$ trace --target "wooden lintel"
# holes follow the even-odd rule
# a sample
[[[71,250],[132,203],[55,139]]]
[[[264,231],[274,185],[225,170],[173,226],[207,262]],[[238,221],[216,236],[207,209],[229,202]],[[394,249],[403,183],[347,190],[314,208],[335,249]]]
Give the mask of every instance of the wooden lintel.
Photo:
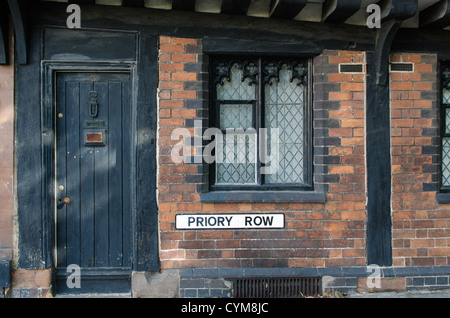
[[[221,13],[227,14],[246,15],[249,7],[251,3],[251,0],[222,0],[221,11]]]
[[[27,30],[23,14],[24,14],[24,8],[23,1],[17,0],[8,0],[8,2],[14,27],[15,35],[15,40],[17,59],[19,64],[27,64],[28,59],[27,58],[27,35],[26,30]]]
[[[270,17],[280,19],[294,19],[302,10],[306,5],[308,1],[306,0],[272,0],[270,8]]]
[[[358,11],[361,7],[361,0],[326,0],[323,4],[322,18],[322,22],[337,23],[342,23],[344,22]]]
[[[424,10],[420,13],[419,22],[419,26],[425,28],[441,29],[450,26],[450,0],[442,0],[435,4]]]

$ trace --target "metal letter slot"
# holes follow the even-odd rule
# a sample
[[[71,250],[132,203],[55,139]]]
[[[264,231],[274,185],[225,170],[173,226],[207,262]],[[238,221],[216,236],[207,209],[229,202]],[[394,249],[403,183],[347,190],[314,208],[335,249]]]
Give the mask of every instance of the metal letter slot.
[[[102,133],[87,133],[86,136],[86,142],[89,143],[102,143],[103,141],[103,137]]]
[[[106,146],[106,139],[107,133],[106,135],[106,130],[85,130],[85,146]]]

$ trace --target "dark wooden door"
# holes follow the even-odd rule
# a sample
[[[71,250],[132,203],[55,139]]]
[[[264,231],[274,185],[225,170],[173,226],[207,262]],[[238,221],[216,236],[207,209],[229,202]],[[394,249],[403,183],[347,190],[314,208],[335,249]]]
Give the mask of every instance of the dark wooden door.
[[[130,74],[124,73],[58,73],[56,79],[56,144],[57,148],[56,181],[56,220],[57,268],[64,269],[71,265],[77,265],[84,269],[102,269],[103,273],[107,269],[132,269],[131,220],[131,208],[132,152]]]

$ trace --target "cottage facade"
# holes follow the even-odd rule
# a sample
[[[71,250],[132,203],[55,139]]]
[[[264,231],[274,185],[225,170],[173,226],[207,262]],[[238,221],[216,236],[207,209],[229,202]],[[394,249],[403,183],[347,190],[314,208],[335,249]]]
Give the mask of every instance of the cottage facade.
[[[70,293],[123,293],[138,297],[245,297],[258,290],[258,284],[288,286],[287,291],[306,284],[314,295],[340,290],[397,290],[450,287],[450,193],[449,126],[450,90],[449,1],[255,1],[69,1],[82,11],[62,1],[10,1],[2,2],[0,57],[1,202],[0,215],[0,280],[3,297],[46,297]],[[367,285],[372,274],[381,278],[381,285]],[[293,291],[281,297],[301,295]],[[253,286],[246,295],[244,286]]]

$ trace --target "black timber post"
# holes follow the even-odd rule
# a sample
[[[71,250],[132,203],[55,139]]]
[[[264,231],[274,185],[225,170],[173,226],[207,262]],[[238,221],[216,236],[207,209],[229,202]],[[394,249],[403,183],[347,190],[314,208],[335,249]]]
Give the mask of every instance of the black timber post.
[[[17,82],[15,88],[16,107],[15,138],[15,155],[17,159],[17,208],[19,232],[18,237],[18,267],[22,269],[41,269],[48,268],[48,262],[51,256],[46,248],[50,233],[47,231],[45,221],[47,217],[42,212],[42,198],[45,192],[43,187],[41,129],[40,85],[35,83],[40,83],[40,38],[41,32],[40,28],[31,29],[30,44],[33,52],[30,56],[26,65],[20,64],[16,66],[16,72]]]
[[[366,113],[367,149],[367,186],[368,208],[367,231],[367,263],[382,266],[392,266],[392,243],[391,194],[391,180],[390,107],[389,72],[389,63],[390,47],[393,39],[400,26],[401,21],[392,20],[384,23],[377,33],[374,53],[369,53],[367,69],[367,108]]]
[[[366,251],[368,264],[375,264],[381,266],[392,266],[392,228],[391,205],[391,161],[390,104],[389,59],[392,43],[397,32],[400,28],[402,21],[414,15],[418,9],[417,1],[402,0],[396,1],[384,0],[379,3],[383,12],[381,28],[377,30],[374,52],[368,52],[367,61],[367,84],[366,129],[367,171],[367,207],[368,211]]]
[[[139,114],[136,119],[137,130],[136,161],[136,212],[135,255],[134,265],[133,269],[136,271],[157,271],[160,269],[158,248],[158,215],[156,203],[156,177],[157,173],[156,160],[157,100],[156,102],[158,82],[158,65],[154,61],[158,61],[158,44],[157,37],[143,30],[140,35],[138,69],[138,80],[135,88],[138,90],[137,105],[137,113]]]
[[[376,264],[380,266],[390,266],[392,263],[391,222],[391,165],[390,142],[390,113],[389,88],[385,85],[377,85],[377,76],[375,60],[376,53],[368,52],[367,61],[367,91],[366,128],[367,133],[366,137],[367,159],[367,207],[368,211],[367,224],[367,260],[368,264]]]

